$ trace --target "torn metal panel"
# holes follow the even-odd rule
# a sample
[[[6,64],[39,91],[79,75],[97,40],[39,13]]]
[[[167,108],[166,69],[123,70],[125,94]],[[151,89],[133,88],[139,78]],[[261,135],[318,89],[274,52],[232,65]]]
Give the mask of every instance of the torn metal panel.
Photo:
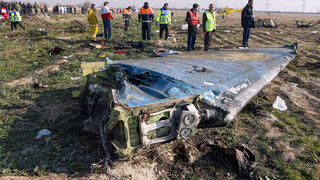
[[[106,111],[98,110],[102,115],[95,115],[93,110],[89,111],[90,120],[93,124],[101,118],[109,116],[107,127],[111,135],[110,140],[117,150],[118,154],[122,156],[129,154],[139,147],[169,141],[175,139],[188,139],[194,134],[197,128],[205,128],[221,126],[225,125],[233,120],[238,112],[266,85],[295,58],[294,52],[295,46],[257,48],[216,51],[194,54],[195,53],[176,55],[167,57],[137,60],[119,61],[112,64],[99,63],[83,65],[84,72],[99,71],[89,75],[86,86],[90,94],[90,98],[83,98],[91,102],[90,108],[99,103],[111,110]],[[102,114],[107,112],[111,112],[111,114]]]
[[[163,92],[161,96],[150,98],[145,95],[145,93],[140,91],[144,95],[140,95],[138,91],[133,92],[131,86],[119,92],[119,96],[127,94],[119,98],[119,103],[128,105],[130,107],[144,106],[153,103],[164,102],[171,99],[175,99],[194,94],[198,94],[203,97],[203,102],[211,106],[220,108],[228,113],[224,119],[229,122],[233,119],[238,112],[247,104],[250,99],[254,96],[278,74],[282,69],[286,67],[290,60],[294,59],[293,47],[286,46],[282,47],[255,48],[231,50],[205,53],[198,54],[198,58],[193,57],[189,58],[176,56],[163,58],[136,60],[121,62],[117,62],[126,67],[131,67],[134,69],[131,75],[139,74],[149,72],[156,78],[160,78],[151,85],[151,89]],[[196,71],[194,67],[203,67],[203,71]],[[146,89],[145,87],[140,87],[140,89]],[[128,98],[128,94],[133,96]],[[215,54],[222,54],[220,56]]]

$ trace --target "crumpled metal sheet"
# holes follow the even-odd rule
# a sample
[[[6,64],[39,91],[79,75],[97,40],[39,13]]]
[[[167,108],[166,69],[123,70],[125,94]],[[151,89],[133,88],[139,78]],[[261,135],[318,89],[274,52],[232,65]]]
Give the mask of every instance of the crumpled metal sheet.
[[[191,58],[175,56],[175,57],[156,58],[116,62],[116,64],[121,66],[127,69],[127,77],[129,77],[129,81],[125,81],[125,85],[119,90],[115,90],[116,100],[119,104],[124,104],[130,107],[139,107],[194,95],[199,95],[203,97],[203,102],[213,107],[219,108],[227,112],[225,119],[228,122],[234,119],[235,115],[266,85],[283,69],[287,66],[290,61],[295,58],[293,47],[287,46],[282,47],[253,48],[219,51],[213,51],[203,56],[203,51],[196,59],[195,55]],[[217,57],[216,53],[224,55]],[[212,58],[206,58],[212,54]]]

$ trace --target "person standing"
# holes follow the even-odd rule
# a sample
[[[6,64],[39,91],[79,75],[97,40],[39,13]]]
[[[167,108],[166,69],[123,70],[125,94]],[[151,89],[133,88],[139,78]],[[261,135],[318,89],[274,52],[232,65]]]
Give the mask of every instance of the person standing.
[[[38,14],[38,9],[39,7],[35,1],[34,6],[35,15],[36,14]]]
[[[31,15],[32,13],[32,5],[29,3],[27,3],[27,14]]]
[[[129,5],[129,7],[124,9],[123,12],[123,19],[125,23],[124,31],[127,32],[129,25],[130,21],[132,21],[131,12],[131,8]]]
[[[244,27],[243,34],[243,41],[242,43],[243,47],[250,47],[248,43],[250,35],[251,28],[253,28],[255,27],[254,24],[253,5],[253,0],[248,0],[248,3],[242,11],[241,16],[241,22],[243,29]]]
[[[8,19],[8,13],[6,9],[4,4],[1,4],[1,12],[0,13],[5,21],[9,20]]]
[[[159,35],[161,40],[162,38],[163,31],[165,31],[165,40],[169,39],[168,38],[169,31],[168,27],[171,23],[171,14],[169,10],[168,9],[168,3],[165,3],[163,7],[164,8],[161,8],[158,12],[156,20],[156,25],[159,25],[160,22],[160,33]]]
[[[43,8],[42,4],[41,6],[40,4],[40,11],[42,15],[44,13]]]
[[[88,12],[88,20],[90,31],[90,35],[91,39],[95,40],[96,38],[96,36],[98,32],[98,20],[96,14],[96,9],[95,4],[91,4],[91,7],[89,11]]]
[[[154,21],[154,16],[152,8],[149,7],[149,3],[147,2],[145,2],[143,7],[141,8],[139,12],[138,17],[139,22],[142,22],[142,39],[144,40],[149,39],[147,40],[151,40],[151,21]]]
[[[101,17],[103,21],[104,27],[104,36],[106,40],[109,40],[111,37],[111,24],[110,19],[114,19],[114,17],[113,17],[109,8],[109,2],[104,2],[104,4],[102,8],[101,9]]]
[[[222,19],[225,19],[226,12],[224,11],[226,10],[223,10],[222,15]]]
[[[195,44],[197,33],[197,27],[199,23],[200,25],[198,13],[198,9],[199,5],[195,3],[194,5],[193,3],[193,8],[187,12],[186,17],[186,21],[188,25],[188,40],[187,49],[188,51],[195,50]]]
[[[203,13],[203,32],[205,33],[204,44],[204,51],[208,51],[212,37],[213,32],[217,31],[216,30],[216,16],[214,10],[214,5],[213,3],[209,5],[209,9]]]
[[[20,12],[21,12],[22,8],[21,4],[21,0],[20,2],[15,4],[15,6],[14,6],[17,11]]]
[[[18,25],[23,29],[25,29],[24,26],[23,27],[21,23],[22,19],[21,16],[18,10],[17,12],[16,10],[13,6],[12,12],[10,13],[11,19],[11,29],[12,31],[17,29],[17,25]]]
[[[25,3],[22,4],[22,9],[23,15],[27,14],[27,7]]]
[[[48,7],[45,3],[44,8],[44,13],[48,13]]]

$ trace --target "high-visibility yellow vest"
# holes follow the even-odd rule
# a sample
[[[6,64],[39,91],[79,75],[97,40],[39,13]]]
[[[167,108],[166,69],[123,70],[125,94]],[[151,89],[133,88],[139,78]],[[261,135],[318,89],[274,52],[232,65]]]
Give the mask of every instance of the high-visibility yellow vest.
[[[161,24],[171,24],[171,15],[169,10],[166,10],[162,8],[158,11],[158,14],[156,20],[158,22]]]
[[[206,31],[207,32],[208,32],[212,31],[216,29],[216,21],[215,12],[211,13],[211,12],[207,10],[208,11],[205,11],[207,18],[206,25],[205,23]]]
[[[19,12],[18,11],[15,11],[11,12],[10,16],[11,14],[11,21],[14,22],[20,22],[22,20]]]

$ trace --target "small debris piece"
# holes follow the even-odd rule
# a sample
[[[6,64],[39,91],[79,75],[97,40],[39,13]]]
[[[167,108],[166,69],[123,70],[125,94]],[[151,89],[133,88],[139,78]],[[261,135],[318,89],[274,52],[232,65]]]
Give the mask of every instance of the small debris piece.
[[[193,66],[194,69],[192,69],[196,72],[205,72],[208,70],[204,67],[197,66]]]
[[[49,55],[52,56],[52,55],[56,55],[60,54],[66,50],[58,47],[55,47],[55,48],[49,51]]]
[[[259,19],[255,22],[255,26],[258,27],[273,28],[279,27],[278,26],[278,21],[275,21],[271,19]]]
[[[119,50],[114,52],[116,54],[126,54],[128,52],[123,50]]]
[[[315,25],[311,22],[300,21],[296,21],[296,24],[298,28],[308,28],[313,26]]]
[[[78,77],[72,77],[69,79],[74,80],[80,80],[81,79],[79,75]]]
[[[183,24],[182,26],[181,24],[180,30],[187,30],[188,28],[188,24]]]
[[[153,49],[153,50],[149,55],[152,57],[160,57],[168,55],[181,54],[181,52],[177,51],[170,50],[164,49]]]
[[[43,136],[47,136],[51,135],[51,131],[50,131],[47,129],[43,129],[39,131],[36,137],[36,139],[39,139]]]
[[[287,107],[285,102],[286,101],[282,100],[278,95],[274,103],[273,104],[273,108],[277,109],[281,111],[286,111],[287,109]]]

